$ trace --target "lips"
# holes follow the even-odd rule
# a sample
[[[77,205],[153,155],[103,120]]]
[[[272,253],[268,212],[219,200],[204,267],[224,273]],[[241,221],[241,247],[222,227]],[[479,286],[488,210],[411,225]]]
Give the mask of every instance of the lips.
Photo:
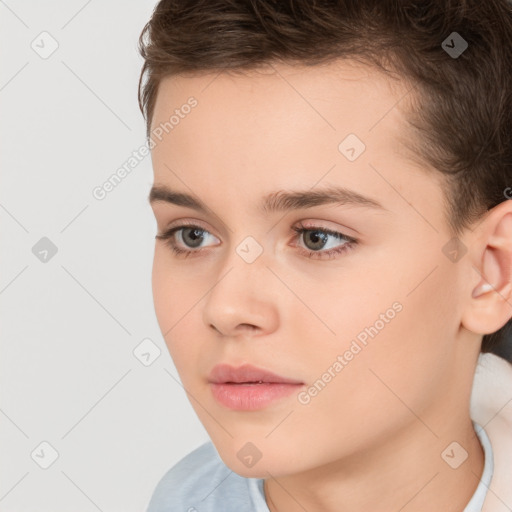
[[[239,367],[235,367],[225,364],[217,364],[212,370],[209,376],[209,383],[222,384],[226,383],[235,384],[246,384],[251,383],[258,384],[268,383],[291,384],[303,384],[303,382],[281,376],[267,370],[248,364],[243,365]]]

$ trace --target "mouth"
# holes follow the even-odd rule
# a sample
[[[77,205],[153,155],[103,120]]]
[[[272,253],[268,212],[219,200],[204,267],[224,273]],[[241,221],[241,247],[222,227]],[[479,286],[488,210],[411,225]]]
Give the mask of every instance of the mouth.
[[[237,367],[226,364],[219,364],[213,368],[209,376],[209,382],[213,384],[251,384],[255,385],[270,384],[290,384],[301,385],[305,383],[295,379],[284,377],[268,370],[247,364]]]
[[[270,371],[250,365],[244,365],[238,368],[225,364],[221,364],[214,367],[209,377],[209,384],[212,394],[219,404],[229,409],[239,411],[249,411],[262,409],[277,401],[296,393],[298,389],[305,384],[301,381],[284,377]]]

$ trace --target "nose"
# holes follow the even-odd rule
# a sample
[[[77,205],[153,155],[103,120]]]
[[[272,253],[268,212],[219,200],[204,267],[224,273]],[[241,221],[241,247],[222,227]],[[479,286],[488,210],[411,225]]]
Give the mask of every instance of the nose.
[[[278,293],[276,288],[278,281],[266,265],[265,259],[261,257],[249,264],[236,254],[226,264],[221,275],[205,298],[203,309],[203,320],[205,325],[213,329],[222,335],[232,337],[249,334],[258,335],[271,333],[277,328],[278,320],[278,312],[276,300]]]
[[[256,331],[260,331],[261,329],[258,325],[245,323],[239,323],[235,328],[236,333],[234,334],[245,333],[250,333]],[[217,327],[213,324],[209,325],[218,333],[225,336],[225,332],[222,331]]]

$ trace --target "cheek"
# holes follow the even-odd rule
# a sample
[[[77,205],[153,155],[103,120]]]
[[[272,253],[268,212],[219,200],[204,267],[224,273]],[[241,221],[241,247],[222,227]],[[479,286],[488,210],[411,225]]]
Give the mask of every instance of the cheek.
[[[201,347],[195,341],[205,337],[199,332],[200,326],[197,320],[198,309],[201,305],[197,303],[205,292],[196,278],[192,274],[190,278],[184,278],[184,271],[174,264],[165,247],[155,247],[152,271],[152,290],[155,313],[160,329],[170,355],[183,382],[187,382],[193,372],[184,370],[188,367],[194,367],[197,363],[197,356],[200,352]]]
[[[172,295],[170,292],[173,288],[171,273],[165,264],[161,249],[156,245],[154,253],[152,272],[152,290],[155,313],[161,329],[164,334],[169,328],[170,319],[169,317],[172,313]]]
[[[166,248],[164,244],[159,242],[155,247],[152,270],[152,291],[156,315],[163,329],[167,325],[165,332],[181,318],[199,300],[202,295],[200,284],[195,272],[188,270],[186,264],[177,263],[170,249]]]
[[[350,379],[337,379],[341,389],[355,398],[353,406],[373,400],[371,395],[384,386],[378,379],[377,375],[400,396],[415,402],[423,400],[424,390],[432,388],[432,380],[444,381],[447,377],[448,366],[454,349],[454,342],[460,322],[457,315],[456,295],[449,293],[456,287],[453,269],[432,250],[420,259],[415,249],[408,254],[404,252],[399,257],[380,257],[363,269],[340,273],[339,277],[332,279],[314,295],[309,294],[311,307],[334,332],[321,337],[309,351],[309,358],[318,372],[334,363],[338,355],[347,354],[347,364],[350,368]],[[304,333],[311,322],[312,315],[303,319]]]
[[[172,264],[172,260],[166,252],[165,248],[156,246],[154,255],[152,273],[152,290],[154,307],[157,320],[164,339],[170,351],[172,350],[172,340],[177,339],[177,331],[181,330],[187,322],[187,310],[189,315],[193,313],[190,309],[198,299],[194,300],[194,293],[191,287],[184,285],[182,274],[178,268]]]
[[[450,369],[453,365],[458,324],[456,298],[446,291],[452,284],[454,278],[450,268],[441,260],[419,265],[401,266],[401,281],[390,285],[388,289],[383,291],[378,303],[380,307],[375,308],[375,302],[371,299],[372,314],[366,317],[367,324],[361,327],[366,333],[369,327],[382,327],[368,342],[361,352],[361,371],[354,372],[350,387],[363,398],[375,402],[375,397],[383,393],[391,400],[402,401],[418,414],[427,407],[431,401],[441,396],[450,378]],[[377,325],[376,318],[395,301],[400,303],[402,310],[386,323]],[[359,301],[360,308],[365,306]]]

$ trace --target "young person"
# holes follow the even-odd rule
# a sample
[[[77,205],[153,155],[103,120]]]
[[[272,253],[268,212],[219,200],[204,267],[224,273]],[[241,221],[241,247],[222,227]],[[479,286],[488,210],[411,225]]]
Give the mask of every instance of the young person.
[[[271,0],[161,0],[140,37],[140,50],[144,59],[138,99],[146,119],[155,179],[149,197],[157,225],[152,284],[157,320],[189,400],[211,438],[172,467],[159,481],[148,505],[148,512],[180,511],[339,512],[502,512],[512,510],[512,364],[492,352],[509,340],[512,311],[512,53],[512,5],[505,0],[432,2]]]

